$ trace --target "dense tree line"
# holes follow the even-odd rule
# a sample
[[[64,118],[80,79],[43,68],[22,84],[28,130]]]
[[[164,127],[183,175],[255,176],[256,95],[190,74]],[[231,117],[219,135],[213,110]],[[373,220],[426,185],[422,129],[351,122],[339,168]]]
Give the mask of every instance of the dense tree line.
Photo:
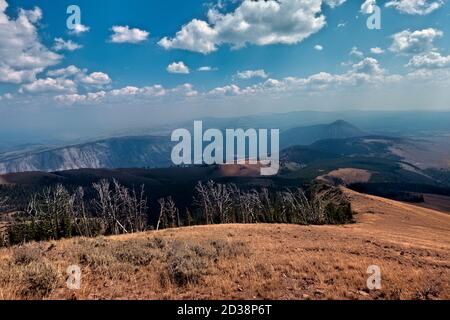
[[[234,184],[223,184],[210,181],[206,183],[200,182],[196,185],[192,205],[181,212],[172,197],[165,197],[158,200],[159,211],[149,210],[149,203],[143,186],[138,190],[125,187],[116,181],[101,180],[92,186],[96,196],[86,200],[84,188],[80,187],[70,191],[62,185],[47,187],[31,196],[26,209],[16,214],[13,220],[3,233],[2,243],[11,245],[31,241],[37,241],[66,238],[76,236],[94,237],[101,235],[115,235],[177,227],[204,224],[249,223],[335,224],[347,223],[352,220],[351,206],[339,189],[322,184],[315,184],[306,191],[299,189],[287,189],[280,191],[272,191],[264,188],[260,189],[242,190]],[[2,200],[0,204],[4,206],[6,201]]]

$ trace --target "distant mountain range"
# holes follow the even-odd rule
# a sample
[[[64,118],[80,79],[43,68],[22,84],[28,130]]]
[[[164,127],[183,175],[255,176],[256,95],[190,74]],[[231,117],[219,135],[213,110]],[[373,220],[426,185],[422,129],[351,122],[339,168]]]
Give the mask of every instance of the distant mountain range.
[[[100,139],[95,141],[56,147],[47,147],[43,145],[24,145],[22,149],[17,147],[6,152],[0,152],[0,174],[8,173],[38,171],[49,172],[89,168],[96,169],[103,168],[107,169],[124,168],[160,168],[173,166],[170,156],[173,144],[168,136],[139,135]],[[342,120],[338,120],[332,123],[290,128],[281,131],[280,140],[281,148],[288,151],[281,154],[282,159],[287,154],[299,156],[308,161],[320,161],[328,158],[366,156],[394,160],[398,161],[407,158],[409,163],[425,168],[431,161],[429,156],[428,143],[396,137],[376,136],[362,130],[352,124]],[[431,154],[438,154],[439,148],[446,148],[438,145]],[[447,155],[439,155],[441,163],[445,162]],[[296,146],[303,146],[308,148],[290,149]],[[212,127],[210,123],[204,126],[204,129]]]
[[[39,171],[48,172],[87,168],[117,168],[166,167],[172,164],[170,159],[171,149],[173,145],[168,136],[163,137],[147,136],[131,136],[127,137],[109,138],[81,144],[50,148],[40,146],[35,149],[29,146],[21,150],[17,150],[0,154],[0,173]],[[325,139],[337,139],[361,136],[367,134],[347,122],[340,120],[330,124],[318,125],[290,129],[281,133],[281,147],[283,148],[295,145],[307,145]]]
[[[327,124],[340,119],[352,124],[366,132],[382,135],[397,136],[413,136],[439,132],[450,132],[450,112],[426,111],[362,111],[354,110],[352,111],[336,111],[332,112],[310,111],[296,111],[284,113],[265,113],[254,115],[235,117],[202,117],[165,125],[159,127],[137,126],[130,129],[122,130],[117,130],[103,137],[133,136],[150,135],[167,135],[175,128],[191,128],[194,120],[202,120],[204,127],[221,129],[232,128],[241,128],[245,129],[252,128],[277,128],[283,131],[293,128]]]

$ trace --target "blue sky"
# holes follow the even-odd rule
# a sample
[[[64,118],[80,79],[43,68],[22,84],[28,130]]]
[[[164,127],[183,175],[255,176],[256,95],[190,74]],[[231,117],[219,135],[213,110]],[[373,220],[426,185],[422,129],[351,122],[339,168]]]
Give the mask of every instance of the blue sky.
[[[97,125],[116,128],[147,124],[142,118],[151,118],[148,124],[204,115],[232,115],[299,110],[381,109],[385,110],[428,109],[449,109],[450,50],[448,38],[450,31],[450,6],[445,0],[391,0],[387,1],[313,0],[247,1],[232,0],[210,1],[74,0],[0,0],[0,37],[0,126],[49,126],[49,122],[74,121],[73,128],[81,127],[88,118],[90,127],[97,124],[91,119],[103,119]],[[76,33],[66,27],[67,7],[74,4],[81,8],[81,24],[85,31]],[[381,30],[369,30],[366,25],[374,4],[381,8]]]

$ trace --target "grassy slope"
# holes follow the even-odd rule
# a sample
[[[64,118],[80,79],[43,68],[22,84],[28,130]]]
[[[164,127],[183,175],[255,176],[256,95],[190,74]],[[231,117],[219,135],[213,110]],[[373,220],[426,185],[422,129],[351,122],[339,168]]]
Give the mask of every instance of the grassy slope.
[[[66,298],[89,299],[111,298],[116,299],[177,299],[181,298],[202,299],[315,299],[342,298],[347,299],[450,298],[450,215],[431,210],[346,190],[357,212],[355,224],[343,226],[249,225],[204,226],[98,239],[74,239],[32,245],[25,248],[4,249],[0,251],[0,298]],[[70,264],[80,264],[83,270],[82,289],[73,293],[65,288],[63,274]],[[370,292],[366,289],[366,268],[373,264],[381,266],[383,289]],[[51,285],[56,280],[57,286]]]

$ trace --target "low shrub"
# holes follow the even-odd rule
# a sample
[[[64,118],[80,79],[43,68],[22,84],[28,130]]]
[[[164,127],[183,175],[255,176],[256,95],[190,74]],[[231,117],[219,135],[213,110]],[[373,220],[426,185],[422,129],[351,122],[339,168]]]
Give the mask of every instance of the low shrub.
[[[55,267],[45,262],[32,262],[25,267],[22,273],[22,277],[21,278],[23,286],[22,293],[23,296],[32,299],[42,299],[46,297],[57,287],[59,279],[59,274]]]
[[[81,265],[90,267],[93,271],[101,271],[108,270],[113,263],[117,260],[112,256],[110,252],[103,250],[95,249],[97,250],[89,250],[83,251],[79,253],[79,262]]]
[[[13,249],[12,259],[14,264],[21,265],[27,265],[33,262],[36,262],[41,260],[42,256],[40,250],[30,245],[24,245],[20,247],[18,247]]]
[[[172,243],[167,256],[168,271],[171,282],[178,286],[185,286],[189,284],[198,284],[203,276],[207,273],[208,263],[208,259],[199,255],[183,242],[176,241]]]
[[[244,242],[240,241],[229,242],[224,240],[215,240],[210,242],[210,245],[216,250],[216,254],[217,258],[234,258],[238,256],[248,256],[249,254],[248,248]]]
[[[118,261],[128,263],[134,266],[148,266],[157,256],[155,252],[147,247],[145,247],[142,243],[136,242],[127,242],[125,243],[121,243],[113,249],[113,254]]]

